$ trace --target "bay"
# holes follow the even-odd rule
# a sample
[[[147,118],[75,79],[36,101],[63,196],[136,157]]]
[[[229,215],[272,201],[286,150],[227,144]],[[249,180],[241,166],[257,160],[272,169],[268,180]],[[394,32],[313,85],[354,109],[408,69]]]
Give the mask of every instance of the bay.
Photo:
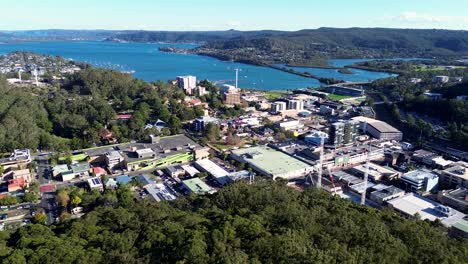
[[[96,67],[110,68],[122,71],[134,71],[134,76],[147,81],[172,80],[181,75],[194,75],[199,80],[208,79],[219,84],[224,83],[234,84],[235,68],[239,68],[239,87],[264,90],[282,90],[312,87],[317,87],[321,85],[317,80],[296,75],[269,68],[232,62],[221,61],[214,58],[189,54],[166,53],[157,50],[161,47],[193,48],[197,46],[190,44],[119,43],[115,42],[87,41],[49,41],[45,42],[25,42],[0,44],[0,54],[6,54],[13,51],[29,51],[42,54],[56,55],[75,60],[89,63]],[[349,81],[366,81],[389,77],[391,74],[358,70],[353,70],[354,74],[340,74],[336,70],[311,68],[307,70],[301,68],[297,70],[308,71],[318,76],[334,78]]]

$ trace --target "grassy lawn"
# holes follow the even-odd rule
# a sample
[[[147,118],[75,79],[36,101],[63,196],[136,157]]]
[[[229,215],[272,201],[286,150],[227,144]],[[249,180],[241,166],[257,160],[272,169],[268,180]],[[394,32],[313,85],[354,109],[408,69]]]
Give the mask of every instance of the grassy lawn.
[[[265,98],[268,100],[274,100],[279,98],[285,95],[285,93],[274,91],[268,91],[266,92],[265,93]]]
[[[327,94],[327,96],[330,100],[334,100],[336,101],[344,99],[352,98],[353,96],[340,95],[334,94]]]
[[[228,145],[224,142],[215,142],[217,143],[213,143],[212,145],[220,150],[224,150],[232,148],[234,146]]]
[[[417,65],[419,66],[414,66],[414,70],[417,71],[439,71],[450,70],[444,67],[446,66],[433,66],[421,65]],[[455,69],[461,69],[466,68],[463,66],[454,66]]]

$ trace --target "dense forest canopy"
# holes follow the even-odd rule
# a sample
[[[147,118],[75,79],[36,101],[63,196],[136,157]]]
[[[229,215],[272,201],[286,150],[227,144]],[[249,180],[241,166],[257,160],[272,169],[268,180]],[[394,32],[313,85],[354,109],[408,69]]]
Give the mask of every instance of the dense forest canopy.
[[[115,203],[126,196],[114,191],[107,191],[102,195],[97,192],[93,199],[95,209],[79,220],[65,220],[56,226],[47,227],[38,224],[22,227],[12,234],[0,232],[0,256],[4,263],[413,263],[463,263],[468,257],[468,245],[466,240],[457,240],[447,237],[441,225],[415,219],[404,219],[392,211],[379,211],[336,198],[324,192],[313,189],[300,192],[276,182],[262,182],[252,185],[238,183],[223,189],[213,196],[192,196],[170,203],[149,204],[140,202]]]
[[[148,83],[134,78],[130,75],[111,70],[89,68],[78,72],[70,76],[65,83],[57,88],[38,89],[34,87],[16,87],[8,85],[4,79],[0,79],[0,93],[3,97],[0,101],[0,152],[7,152],[17,148],[45,149],[50,150],[63,151],[88,147],[101,143],[104,132],[107,128],[121,142],[144,139],[150,134],[170,135],[179,133],[183,121],[191,120],[203,114],[201,107],[191,107],[183,102],[185,95],[182,90],[171,84],[162,82]],[[161,131],[154,129],[144,129],[145,124],[159,119],[163,120],[168,124],[168,128]],[[132,120],[120,122],[115,120],[117,113],[129,113],[133,115]]]

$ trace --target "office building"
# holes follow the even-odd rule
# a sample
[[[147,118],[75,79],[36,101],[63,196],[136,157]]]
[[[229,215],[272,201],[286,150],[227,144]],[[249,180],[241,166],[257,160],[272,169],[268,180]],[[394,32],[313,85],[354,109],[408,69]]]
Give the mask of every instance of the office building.
[[[304,137],[306,138],[304,139],[306,143],[315,145],[316,146],[320,146],[322,138],[324,138],[324,144],[327,144],[328,142],[329,136],[328,134],[323,132],[318,131]]]
[[[397,179],[401,175],[398,172],[390,168],[381,166],[370,162],[369,165],[368,169],[367,169],[367,165],[363,164],[364,165],[359,165],[352,168],[351,167],[351,172],[356,175],[361,177],[365,177],[364,176],[367,170],[369,180],[375,182],[379,182],[383,180],[388,180],[388,181]]]
[[[124,157],[117,151],[110,151],[106,153],[105,154],[106,165],[108,166],[110,170],[121,169],[124,167]]]
[[[441,185],[445,188],[449,188],[460,187],[468,188],[468,163],[462,162],[458,162],[453,165],[453,166],[446,169],[441,172],[441,177],[440,181]]]
[[[344,122],[339,122],[333,123],[329,129],[329,143],[338,146],[349,144],[353,143],[356,139],[359,134],[358,132],[359,124],[358,122],[352,121],[348,121]]]
[[[178,87],[184,89],[184,91],[188,94],[192,94],[192,89],[196,88],[196,77],[194,76],[178,76],[177,79],[177,83]]]
[[[405,192],[397,187],[384,185],[383,184],[379,184],[372,187],[373,192],[372,190],[370,193],[370,200],[377,203],[381,205],[385,204],[389,200],[404,196]]]
[[[293,110],[302,111],[304,108],[304,102],[301,100],[288,100],[288,110]]]
[[[431,171],[423,169],[415,170],[405,173],[401,178],[401,183],[405,186],[407,191],[414,191],[431,192],[436,191],[438,186],[439,176],[435,173]]]
[[[287,106],[286,102],[277,101],[279,102],[275,102],[271,104],[271,112],[274,113],[279,113],[283,111],[287,110]]]

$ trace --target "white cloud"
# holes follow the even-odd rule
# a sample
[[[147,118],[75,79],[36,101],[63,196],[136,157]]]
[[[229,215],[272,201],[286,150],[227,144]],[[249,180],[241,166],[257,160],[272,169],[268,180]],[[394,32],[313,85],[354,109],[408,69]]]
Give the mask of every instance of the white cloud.
[[[411,12],[404,12],[399,15],[395,17],[389,17],[393,20],[395,20],[405,22],[414,22],[439,23],[468,23],[468,16],[454,16],[434,15],[425,13]]]

